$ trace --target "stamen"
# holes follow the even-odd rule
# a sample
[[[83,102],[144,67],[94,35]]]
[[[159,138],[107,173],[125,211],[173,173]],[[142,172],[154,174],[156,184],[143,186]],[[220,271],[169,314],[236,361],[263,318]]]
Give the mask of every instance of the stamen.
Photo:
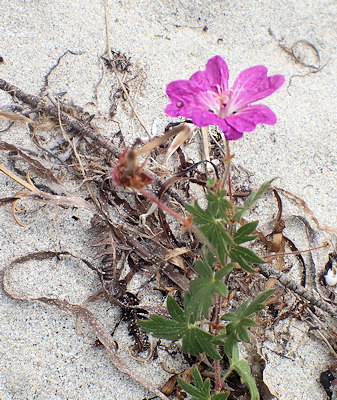
[[[229,100],[228,91],[226,91],[222,93],[217,93],[213,91],[206,91],[211,94],[212,94],[217,101],[219,101],[220,105],[224,105],[225,106],[228,101]],[[220,91],[220,89],[219,85],[217,85],[218,91]]]

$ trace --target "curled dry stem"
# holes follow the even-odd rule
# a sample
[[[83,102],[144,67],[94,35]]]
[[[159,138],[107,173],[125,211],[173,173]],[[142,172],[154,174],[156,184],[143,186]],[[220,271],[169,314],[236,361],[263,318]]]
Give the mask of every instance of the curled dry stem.
[[[30,172],[29,170],[26,174],[26,181],[21,178],[9,170],[1,164],[0,165],[0,170],[12,179],[32,192],[36,191],[38,190],[34,184],[33,183],[30,177]],[[13,201],[12,205],[12,209],[11,213],[13,218],[18,225],[22,227],[26,227],[27,226],[20,222],[16,215],[16,211],[21,211],[21,210],[17,205],[18,201],[19,203],[20,198],[18,198]],[[24,195],[28,193],[25,191],[19,191],[13,196],[15,197],[23,194]]]

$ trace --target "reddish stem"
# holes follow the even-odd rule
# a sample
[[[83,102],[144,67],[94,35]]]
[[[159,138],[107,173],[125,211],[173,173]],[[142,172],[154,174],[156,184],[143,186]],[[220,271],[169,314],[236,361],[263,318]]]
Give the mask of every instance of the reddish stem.
[[[233,199],[230,170],[232,157],[230,153],[229,141],[225,139],[226,152],[227,170],[226,170],[228,190],[228,195],[231,203],[233,204],[234,199]],[[215,392],[218,393],[222,392],[223,384],[223,380],[221,376],[221,365],[220,360],[214,360],[215,374]],[[215,327],[219,327],[214,329],[216,335],[220,328],[222,301],[222,296],[217,295],[216,299],[215,308],[215,319],[214,323]],[[230,227],[230,234],[232,237],[233,231],[233,224]]]
[[[227,179],[228,189],[228,193],[231,203],[233,202],[233,198],[231,180],[230,170],[231,162],[231,157],[229,145],[229,141],[225,139],[226,150],[227,166]]]
[[[146,197],[151,201],[158,205],[159,207],[167,212],[171,215],[176,218],[183,223],[184,226],[189,228],[209,249],[214,255],[216,258],[217,256],[217,252],[215,248],[196,226],[192,224],[190,220],[183,217],[177,213],[169,207],[163,203],[156,197],[151,193],[143,189],[138,189],[139,192]]]
[[[190,225],[190,221],[180,215],[163,203],[156,197],[151,193],[143,189],[139,189],[139,192],[146,197],[151,201],[159,206],[159,207],[167,212],[174,217],[182,222],[185,226],[189,226]]]

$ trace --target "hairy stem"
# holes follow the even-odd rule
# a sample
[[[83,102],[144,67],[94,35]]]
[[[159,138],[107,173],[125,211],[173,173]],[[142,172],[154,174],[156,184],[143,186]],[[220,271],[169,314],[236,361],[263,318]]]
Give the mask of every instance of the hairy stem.
[[[231,165],[231,161],[232,157],[230,153],[229,141],[225,139],[226,151],[226,159],[227,165],[226,174],[228,189],[228,193],[231,203],[233,203],[233,198],[231,180],[230,169]]]
[[[184,226],[189,228],[209,249],[214,256],[217,257],[217,252],[215,248],[203,234],[196,226],[192,224],[190,220],[183,217],[176,212],[168,206],[160,201],[160,200],[151,193],[143,189],[139,189],[138,191],[143,195],[146,197],[151,201],[156,204],[162,209],[180,221],[181,221]]]

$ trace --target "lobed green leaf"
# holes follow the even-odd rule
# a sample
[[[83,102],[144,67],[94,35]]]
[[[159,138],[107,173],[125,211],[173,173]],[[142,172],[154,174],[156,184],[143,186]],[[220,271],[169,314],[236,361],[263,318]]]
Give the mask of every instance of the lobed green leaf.
[[[228,223],[228,218],[227,214],[229,209],[232,209],[232,204],[225,198],[226,194],[226,193],[223,189],[218,189],[216,192],[208,191],[206,197],[208,201],[208,206],[207,208],[209,212],[214,218],[218,219],[222,219]]]
[[[227,400],[230,393],[218,393],[211,396],[210,391],[211,385],[209,377],[204,382],[201,375],[199,371],[196,367],[192,367],[192,373],[194,380],[193,385],[184,381],[181,377],[178,377],[178,383],[182,389],[192,396],[191,400]]]
[[[228,393],[219,393],[212,395],[211,400],[227,400],[230,394]]]
[[[219,335],[226,343],[227,339],[231,343],[235,341],[239,342],[240,341],[249,342],[249,336],[248,332],[247,327],[251,326],[255,326],[255,323],[249,316],[254,313],[260,311],[264,308],[263,302],[273,293],[273,289],[270,289],[263,292],[252,301],[247,301],[237,308],[235,312],[231,313],[227,313],[222,316],[221,320],[229,321],[226,327],[224,332]]]
[[[184,391],[193,396],[191,400],[193,399],[198,400],[211,400],[210,389],[210,380],[208,377],[204,382],[201,375],[199,371],[196,367],[192,367],[192,373],[194,380],[194,385],[185,382],[182,378],[178,377],[177,379],[179,384]]]
[[[232,247],[229,251],[229,255],[231,259],[231,260],[236,262],[244,269],[248,272],[251,273],[256,273],[255,269],[254,269],[248,265],[248,263],[261,264],[266,262],[262,259],[255,253],[250,249],[240,246],[234,246],[236,247]]]
[[[232,208],[231,204],[225,197],[225,192],[219,189],[217,192],[208,191],[207,195],[208,205],[206,210],[203,210],[196,201],[194,205],[185,205],[185,207],[189,213],[193,216],[193,221],[205,236],[212,244],[217,251],[219,260],[223,260],[228,253],[227,248],[228,246],[232,246],[236,244],[227,230],[229,222],[227,216],[228,210]]]
[[[214,336],[207,332],[199,328],[193,326],[184,333],[182,340],[182,348],[183,352],[189,354],[197,356],[204,352],[209,356],[215,359],[222,359],[221,355],[215,347],[213,340]]]
[[[233,239],[236,244],[239,244],[247,242],[253,240],[258,236],[254,235],[250,234],[255,231],[258,224],[258,221],[254,221],[246,224],[239,228],[235,234],[233,235]]]
[[[237,211],[234,216],[232,220],[239,221],[242,217],[243,215],[251,209],[253,208],[257,201],[262,195],[270,186],[272,182],[275,178],[273,178],[273,179],[262,184],[259,189],[255,192],[252,193],[245,201],[243,206],[236,207]]]
[[[154,336],[160,338],[171,340],[176,340],[181,339],[188,329],[188,327],[186,323],[179,322],[175,320],[171,320],[161,316],[155,315],[151,315],[150,319],[146,320],[138,320],[138,323],[143,330],[150,333]]]
[[[185,316],[184,311],[172,297],[168,297],[167,300],[167,308],[169,313],[173,319],[179,322],[183,323],[187,322],[185,320]]]
[[[247,385],[250,393],[251,399],[252,400],[260,400],[260,396],[256,385],[255,380],[251,373],[250,367],[249,367],[248,363],[242,360],[238,360],[230,366],[240,375],[242,383],[248,384]]]

